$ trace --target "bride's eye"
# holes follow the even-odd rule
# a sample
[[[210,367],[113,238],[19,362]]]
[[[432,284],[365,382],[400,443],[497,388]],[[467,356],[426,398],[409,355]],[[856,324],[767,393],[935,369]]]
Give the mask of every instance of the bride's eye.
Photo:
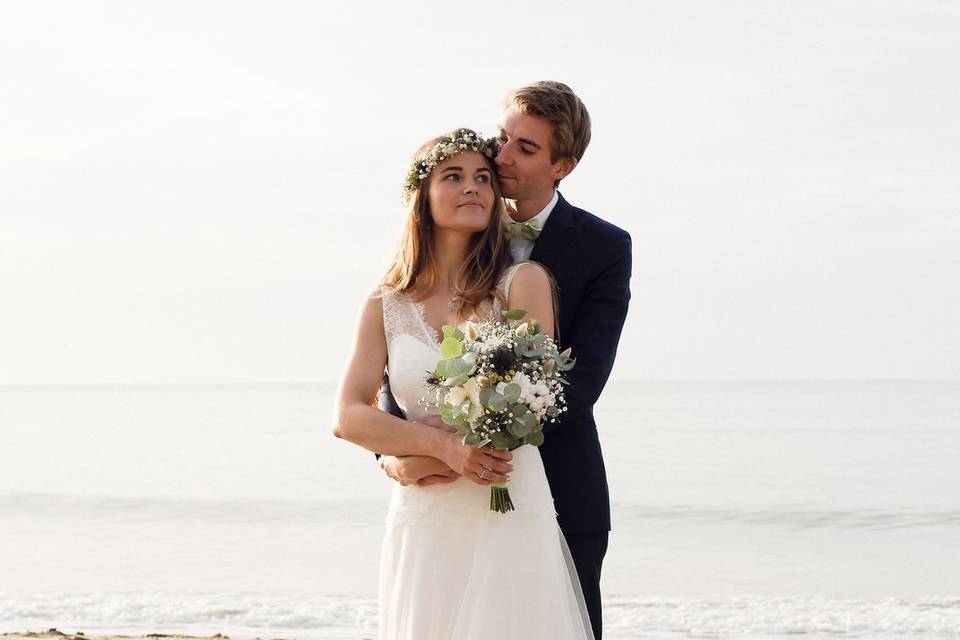
[[[450,174],[449,174],[443,179],[448,180],[458,181],[460,176],[458,174],[452,173]]]
[[[489,175],[485,174],[480,174],[482,175],[477,176],[477,180],[481,182],[482,183],[487,183],[491,180],[490,179]]]

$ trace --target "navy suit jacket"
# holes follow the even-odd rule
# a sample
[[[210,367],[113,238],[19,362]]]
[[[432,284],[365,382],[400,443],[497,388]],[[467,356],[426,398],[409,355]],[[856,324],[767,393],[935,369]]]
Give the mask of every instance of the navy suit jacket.
[[[539,448],[553,496],[559,524],[565,535],[610,531],[609,495],[604,464],[593,409],[611,372],[630,297],[629,283],[632,266],[631,239],[627,232],[569,203],[560,194],[558,200],[534,246],[530,259],[539,262],[551,272],[557,284],[559,300],[558,336],[561,348],[571,347],[577,365],[564,376],[571,384],[565,389],[568,409],[558,422],[545,425],[545,442]],[[399,415],[396,405],[389,393],[381,393],[380,407]]]
[[[547,423],[545,443],[539,447],[554,500],[560,526],[565,534],[610,531],[609,495],[604,464],[593,409],[610,374],[629,304],[632,263],[631,238],[627,232],[569,203],[561,195],[534,246],[530,259],[543,264],[552,274],[557,284],[559,299],[558,337],[561,348],[570,347],[577,364],[564,376],[571,384],[565,389],[568,406],[559,423]]]

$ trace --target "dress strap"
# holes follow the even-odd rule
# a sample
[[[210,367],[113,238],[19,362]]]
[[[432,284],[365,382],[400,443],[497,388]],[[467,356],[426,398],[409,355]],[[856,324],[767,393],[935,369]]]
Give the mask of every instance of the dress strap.
[[[512,281],[519,268],[528,263],[525,261],[514,264],[507,269],[501,279],[499,287],[503,294],[505,299],[509,301],[509,290]]]

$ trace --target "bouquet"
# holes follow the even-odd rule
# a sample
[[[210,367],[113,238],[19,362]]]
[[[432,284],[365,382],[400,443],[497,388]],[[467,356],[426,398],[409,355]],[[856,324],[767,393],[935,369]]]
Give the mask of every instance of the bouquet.
[[[512,450],[524,444],[538,446],[544,442],[543,423],[555,421],[566,408],[563,385],[568,384],[560,375],[575,365],[568,348],[561,353],[552,339],[539,331],[537,320],[522,321],[527,312],[521,310],[503,311],[504,321],[467,322],[463,331],[449,325],[442,326],[444,338],[440,346],[442,358],[427,378],[427,383],[435,392],[442,420],[462,434],[464,444],[481,447],[489,444],[498,450]],[[491,487],[490,509],[502,513],[514,510],[506,483],[494,483]]]

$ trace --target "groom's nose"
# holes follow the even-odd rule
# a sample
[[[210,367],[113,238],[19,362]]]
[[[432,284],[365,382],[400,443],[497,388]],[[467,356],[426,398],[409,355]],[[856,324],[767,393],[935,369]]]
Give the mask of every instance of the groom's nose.
[[[512,149],[508,142],[500,148],[494,160],[497,166],[506,166],[512,163]]]

